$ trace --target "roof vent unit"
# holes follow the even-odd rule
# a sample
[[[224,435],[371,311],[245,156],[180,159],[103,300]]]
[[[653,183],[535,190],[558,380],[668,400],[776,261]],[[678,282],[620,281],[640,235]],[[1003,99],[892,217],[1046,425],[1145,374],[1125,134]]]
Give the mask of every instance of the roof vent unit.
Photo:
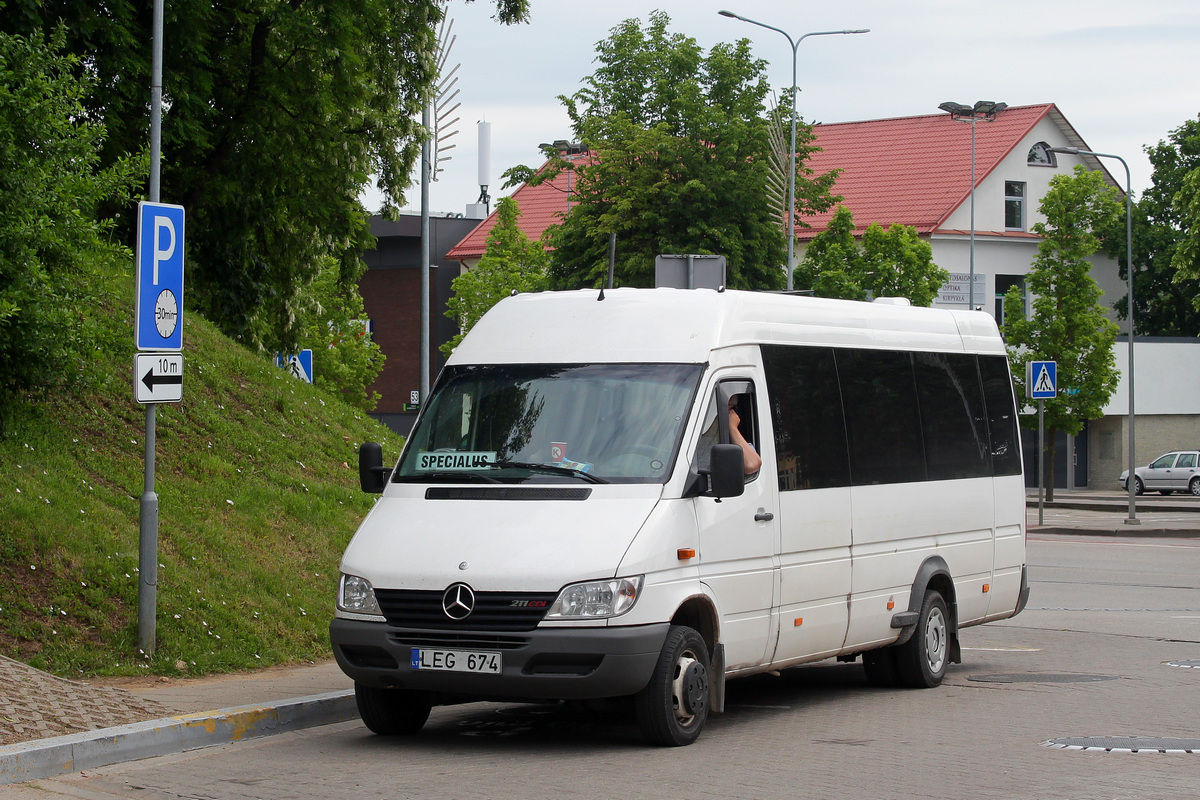
[[[876,297],[872,302],[876,304],[908,307],[912,305],[910,300],[905,297]]]

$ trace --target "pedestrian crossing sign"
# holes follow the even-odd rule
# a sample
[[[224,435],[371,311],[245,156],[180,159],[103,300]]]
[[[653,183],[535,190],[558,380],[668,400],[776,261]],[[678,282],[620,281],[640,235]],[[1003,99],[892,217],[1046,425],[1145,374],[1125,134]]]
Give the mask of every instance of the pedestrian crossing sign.
[[[1029,398],[1034,400],[1055,399],[1057,392],[1057,364],[1053,361],[1031,361],[1027,363],[1026,385]]]

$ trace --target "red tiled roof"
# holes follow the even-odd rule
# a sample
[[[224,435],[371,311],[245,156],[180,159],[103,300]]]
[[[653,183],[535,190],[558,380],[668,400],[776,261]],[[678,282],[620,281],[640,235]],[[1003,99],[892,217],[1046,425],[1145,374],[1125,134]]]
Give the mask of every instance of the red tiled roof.
[[[519,226],[530,240],[538,240],[545,230],[559,222],[568,209],[568,190],[575,177],[571,170],[563,170],[554,179],[536,186],[523,184],[511,194],[520,209]],[[496,223],[497,215],[494,211],[446,254],[448,259],[460,259],[480,258],[484,252],[488,235]],[[587,156],[567,156],[567,160],[577,160]]]
[[[885,226],[896,222],[914,227],[922,234],[932,233],[971,193],[971,123],[954,121],[947,112],[923,116],[815,125],[816,143],[823,150],[812,154],[806,166],[819,175],[836,168],[841,170],[833,191],[844,197],[842,203],[853,212],[856,232],[860,232],[876,221]],[[1051,104],[1008,108],[992,122],[976,122],[976,187],[1011,152],[1040,120],[1056,108]],[[826,227],[833,214],[833,209],[825,213],[797,218],[797,238],[810,239]],[[801,221],[812,227],[799,227]]]
[[[841,169],[833,191],[852,212],[858,234],[875,221],[887,226],[896,222],[914,227],[921,235],[935,232],[954,233],[938,228],[970,196],[971,148],[971,123],[954,121],[946,112],[922,116],[815,125],[814,129],[821,152],[814,152],[806,165],[819,175],[833,169]],[[1086,149],[1086,144],[1052,103],[1007,108],[992,122],[976,122],[976,185],[983,181],[1044,117],[1050,116],[1072,145]],[[522,185],[513,194],[521,210],[520,227],[530,239],[537,239],[567,211],[568,183],[574,176],[565,171],[553,180],[536,187]],[[453,259],[478,258],[484,252],[487,236],[497,219],[494,212],[446,255]],[[797,237],[808,240],[827,227],[832,211],[797,218]],[[1104,169],[1098,161],[1091,166]]]

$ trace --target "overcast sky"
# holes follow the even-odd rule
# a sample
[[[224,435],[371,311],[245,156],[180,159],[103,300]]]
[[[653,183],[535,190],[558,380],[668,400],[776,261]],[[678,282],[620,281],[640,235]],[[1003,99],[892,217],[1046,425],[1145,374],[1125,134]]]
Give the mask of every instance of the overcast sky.
[[[507,28],[493,21],[492,0],[450,0],[447,6],[455,37],[447,65],[459,64],[459,124],[451,160],[431,190],[431,213],[461,212],[478,197],[477,120],[491,122],[491,202],[501,195],[499,173],[516,164],[540,165],[539,143],[572,137],[568,120],[557,95],[573,94],[594,70],[595,44],[626,18],[645,20],[655,7],[669,13],[672,31],[692,36],[705,51],[718,42],[749,38],[755,55],[769,62],[768,76],[776,92],[785,92],[791,81],[791,49],[782,34],[717,14],[723,8],[788,31],[794,37],[816,31],[869,28],[870,34],[808,37],[799,47],[798,60],[799,111],[807,121],[828,123],[935,113],[940,102],[1004,101],[1011,106],[1055,102],[1092,150],[1120,155],[1129,162],[1136,194],[1150,184],[1151,168],[1143,150],[1200,113],[1200,3],[1195,0],[849,0],[827,3],[780,0],[660,0],[656,3],[621,0],[531,0],[531,23]],[[419,210],[419,185],[408,191],[408,209]],[[1119,162],[1108,166],[1119,182],[1125,178]],[[375,211],[377,194],[364,198]]]

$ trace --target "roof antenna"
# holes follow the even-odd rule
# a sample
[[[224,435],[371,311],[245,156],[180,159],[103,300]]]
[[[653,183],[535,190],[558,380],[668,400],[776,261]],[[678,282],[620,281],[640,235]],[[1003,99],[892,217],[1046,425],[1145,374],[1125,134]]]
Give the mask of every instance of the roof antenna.
[[[609,233],[608,262],[608,275],[607,288],[613,288],[615,270],[616,232]],[[604,287],[602,287],[597,301],[602,301],[605,299],[604,292]]]

